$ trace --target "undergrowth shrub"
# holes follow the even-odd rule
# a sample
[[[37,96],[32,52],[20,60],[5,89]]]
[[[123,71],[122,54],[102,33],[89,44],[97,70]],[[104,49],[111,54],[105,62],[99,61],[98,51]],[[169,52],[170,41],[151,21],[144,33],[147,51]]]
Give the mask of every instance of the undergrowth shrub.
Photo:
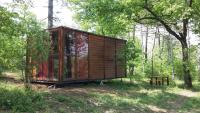
[[[13,111],[14,112],[26,112],[30,113],[41,110],[41,109],[45,107],[44,105],[45,105],[42,94],[35,92],[31,90],[17,89],[12,89],[0,88],[0,107],[4,109]]]

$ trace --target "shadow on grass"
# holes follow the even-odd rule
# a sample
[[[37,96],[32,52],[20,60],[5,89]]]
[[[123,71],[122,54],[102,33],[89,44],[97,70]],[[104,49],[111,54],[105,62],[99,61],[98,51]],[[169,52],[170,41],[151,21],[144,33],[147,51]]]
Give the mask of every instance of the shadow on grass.
[[[23,81],[19,79],[17,79],[11,76],[6,76],[8,75],[4,74],[0,76],[0,81],[8,82],[15,83],[22,83]]]
[[[191,88],[186,88],[184,84],[185,83],[179,84],[177,84],[177,87],[181,89],[185,89],[195,92],[200,92],[200,82],[198,81],[194,81],[193,83],[193,87]]]
[[[152,86],[150,85],[146,82],[142,82],[139,84],[132,84],[125,82],[121,83],[120,81],[114,81],[110,82],[106,82],[104,86],[105,87],[109,87],[106,89],[110,90],[110,93],[103,93],[99,94],[98,92],[93,92],[91,93],[94,98],[100,102],[96,102],[98,103],[104,103],[101,105],[104,105],[103,108],[114,108],[120,111],[121,110],[123,111],[127,109],[131,110],[132,109],[136,110],[138,112],[166,112],[196,112],[198,113],[200,110],[200,101],[199,97],[188,97],[181,95],[167,92],[167,87],[172,87],[170,86]],[[150,92],[154,90],[158,90],[158,92]],[[146,92],[139,92],[142,90],[146,90]],[[94,86],[98,88],[100,86]],[[114,94],[112,90],[114,90]],[[153,106],[153,108],[150,107]]]

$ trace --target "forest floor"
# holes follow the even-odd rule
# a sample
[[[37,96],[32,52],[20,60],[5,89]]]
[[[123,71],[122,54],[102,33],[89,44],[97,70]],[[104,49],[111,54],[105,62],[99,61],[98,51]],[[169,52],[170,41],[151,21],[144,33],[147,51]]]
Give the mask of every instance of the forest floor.
[[[99,85],[98,83],[76,84],[71,84],[61,88],[49,88],[44,85],[32,85],[32,90],[25,90],[23,83],[15,73],[6,73],[0,77],[0,112],[2,113],[19,112],[32,113],[30,112],[45,113],[91,113],[89,112],[96,113],[175,113],[179,112],[188,113],[200,113],[200,83],[194,81],[194,88],[189,90],[183,88],[180,81],[177,81],[176,84],[170,84],[170,86],[153,86],[149,85],[148,81],[142,80],[139,82],[129,83],[125,78],[122,83],[120,80],[105,81],[103,85]]]

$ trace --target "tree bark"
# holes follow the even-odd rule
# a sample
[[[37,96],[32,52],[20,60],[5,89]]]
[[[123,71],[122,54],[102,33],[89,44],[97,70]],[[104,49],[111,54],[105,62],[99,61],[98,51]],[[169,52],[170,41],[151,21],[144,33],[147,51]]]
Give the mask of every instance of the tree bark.
[[[28,46],[26,49],[26,60],[25,73],[25,81],[24,82],[25,88],[30,88],[30,77],[29,79],[30,73],[30,63],[29,65],[30,60],[30,56]]]
[[[48,0],[48,28],[52,28],[53,26],[53,0]]]
[[[183,66],[184,78],[184,82],[186,87],[191,88],[192,86],[192,79],[190,74],[189,63],[189,53],[188,49],[189,49],[187,44],[186,37],[185,39],[181,41],[182,49],[182,55],[183,59],[182,57],[183,62]]]
[[[24,82],[25,88],[30,89],[31,87],[30,82],[30,78],[31,72],[30,74],[31,68],[31,57],[30,46],[31,44],[30,39],[31,38],[27,37],[26,42],[26,57],[25,72],[25,81]]]
[[[152,60],[151,58],[152,66],[152,76],[154,76],[154,51],[155,45],[156,33],[155,36],[153,40],[152,55]]]
[[[173,81],[175,77],[174,74],[175,76],[174,71],[175,73],[174,68],[174,57],[173,48],[174,50],[173,45],[173,41],[171,35],[170,37],[170,44],[171,42],[170,46],[171,58],[172,72],[172,79]]]
[[[145,63],[147,63],[148,55],[147,56],[148,47],[147,49],[148,45],[148,39],[149,29],[147,25],[146,27],[146,31],[145,44]]]
[[[140,33],[141,36],[142,45],[141,43],[142,54],[142,70],[143,74],[145,70],[145,66],[144,55],[144,44],[143,31],[143,25],[141,25],[140,29],[141,35]]]

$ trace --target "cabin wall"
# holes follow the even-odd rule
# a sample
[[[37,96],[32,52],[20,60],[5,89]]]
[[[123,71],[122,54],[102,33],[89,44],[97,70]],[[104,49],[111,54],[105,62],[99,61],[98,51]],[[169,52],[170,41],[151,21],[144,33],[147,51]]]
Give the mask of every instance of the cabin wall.
[[[93,35],[89,35],[89,61],[88,59],[89,65],[89,79],[99,79],[97,80],[106,79],[111,79],[115,78],[124,77],[126,76],[126,66],[125,68],[126,63],[126,59],[124,58],[117,58],[118,54],[120,54],[121,50],[122,50],[126,43],[126,41],[116,39]]]
[[[108,38],[104,38],[105,42],[104,40],[105,45],[104,50],[105,53],[104,54],[105,70],[105,78],[115,78],[116,72],[116,58],[115,43],[115,39]]]
[[[104,38],[97,36],[93,35],[89,35],[89,60],[88,58],[89,62],[89,79],[104,79]]]

